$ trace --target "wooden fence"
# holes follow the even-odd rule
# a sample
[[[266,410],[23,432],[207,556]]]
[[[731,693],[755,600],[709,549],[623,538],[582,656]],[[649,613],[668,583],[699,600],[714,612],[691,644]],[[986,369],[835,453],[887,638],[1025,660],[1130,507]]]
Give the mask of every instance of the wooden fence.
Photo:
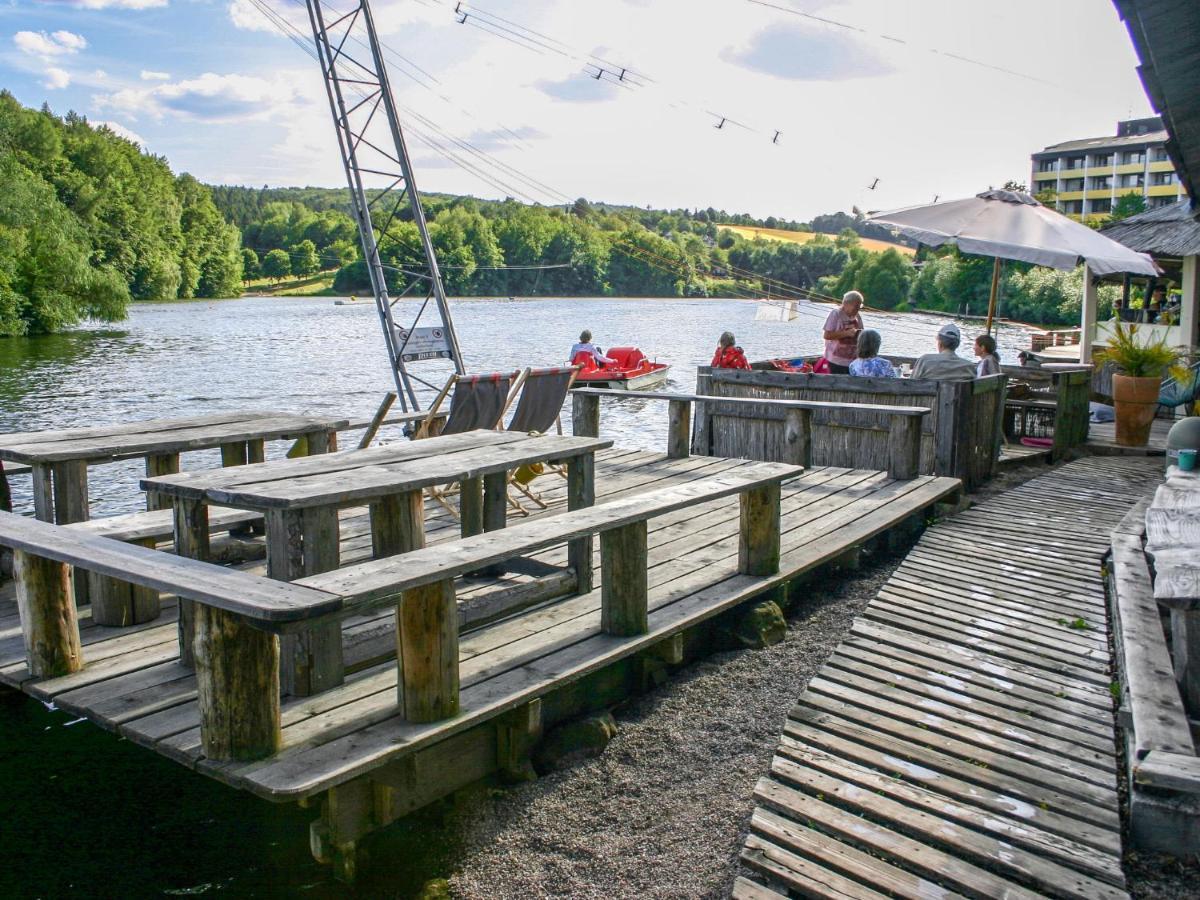
[[[1089,403],[1093,385],[1093,373],[1090,366],[1057,366],[1002,366],[1002,372],[1009,377],[1009,396],[1006,402],[1004,433],[1009,440],[1019,441],[1021,437],[1052,437],[1051,459],[1056,461],[1063,458],[1070,449],[1086,443],[1088,437]],[[1017,383],[1029,386],[1028,396],[1020,397],[1014,387]]]
[[[918,472],[961,478],[970,491],[992,478],[997,463],[1007,376],[1001,375],[970,381],[947,381],[876,378],[754,370],[702,369],[698,372],[696,393],[715,397],[821,401],[846,404],[842,409],[812,413],[812,464],[886,469],[890,453],[890,430],[886,413],[853,410],[855,405],[902,405],[928,408],[931,413],[922,420]],[[693,454],[778,461],[785,438],[782,411],[765,408],[761,419],[734,416],[711,401],[698,411],[693,427]]]

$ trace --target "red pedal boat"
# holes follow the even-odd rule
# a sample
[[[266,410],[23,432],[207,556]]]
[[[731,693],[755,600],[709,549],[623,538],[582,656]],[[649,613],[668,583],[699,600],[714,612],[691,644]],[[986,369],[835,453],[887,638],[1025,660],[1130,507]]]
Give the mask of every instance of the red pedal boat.
[[[571,363],[577,365],[582,364],[583,368],[576,378],[576,382],[595,387],[604,387],[616,390],[651,390],[665,385],[670,365],[665,363],[651,362],[637,347],[614,347],[605,353],[614,363],[599,366],[591,354],[584,351],[578,353]]]

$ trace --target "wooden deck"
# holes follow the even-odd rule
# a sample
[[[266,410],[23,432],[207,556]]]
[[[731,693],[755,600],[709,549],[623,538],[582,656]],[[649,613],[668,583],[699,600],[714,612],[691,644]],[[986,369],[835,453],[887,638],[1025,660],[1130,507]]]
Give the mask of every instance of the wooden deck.
[[[776,897],[775,891],[818,897],[942,896],[1124,898],[1108,630],[1101,566],[1111,527],[1162,478],[1157,460],[1132,457],[1095,457],[1068,464],[929,529],[791,709],[770,772],[755,788],[756,807],[741,858],[749,877],[738,877],[735,897]]]
[[[283,750],[271,758],[254,763],[212,762],[202,755],[194,674],[179,665],[175,606],[166,600],[161,617],[144,625],[119,630],[93,624],[84,609],[79,624],[88,666],[72,675],[40,681],[29,678],[11,587],[0,598],[0,680],[231,785],[277,801],[311,797],[441,743],[674,636],[846,552],[960,490],[956,479],[922,477],[899,482],[880,472],[820,466],[783,485],[781,567],[777,576],[738,575],[738,504],[711,502],[649,521],[649,633],[620,639],[600,632],[600,589],[511,613],[511,595],[553,566],[566,565],[566,548],[558,547],[535,556],[512,575],[459,581],[461,696],[460,714],[433,724],[409,724],[397,713],[394,617],[390,612],[347,620],[342,630],[348,674],[345,684],[311,697],[285,700],[282,710]],[[739,469],[748,461],[700,457],[668,459],[661,454],[614,449],[597,455],[596,501],[603,502]],[[342,512],[341,565],[371,558],[371,536],[363,509]],[[427,537],[430,544],[458,537],[458,524],[432,504],[427,507]],[[565,481],[546,475],[534,483],[550,503],[543,516],[564,510]],[[449,757],[440,764],[467,773],[496,760],[495,733],[490,748],[469,759]],[[494,622],[487,597],[502,591],[509,616]]]
[[[1120,455],[1161,455],[1165,453],[1167,433],[1177,420],[1169,418],[1155,418],[1152,423],[1150,438],[1147,446],[1143,448],[1133,448],[1117,445],[1115,441],[1115,424],[1111,422],[1107,423],[1090,423],[1087,443],[1088,449],[1095,453],[1108,453]]]

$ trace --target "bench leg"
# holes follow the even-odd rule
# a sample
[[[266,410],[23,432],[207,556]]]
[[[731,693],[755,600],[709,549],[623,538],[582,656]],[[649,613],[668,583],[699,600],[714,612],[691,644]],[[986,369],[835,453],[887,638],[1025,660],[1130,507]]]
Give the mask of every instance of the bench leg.
[[[742,493],[740,499],[739,573],[759,576],[777,574],[780,567],[780,486],[777,481]]]
[[[207,561],[211,554],[210,550],[207,505],[201,501],[176,498],[174,502],[174,535],[175,551],[178,556]],[[194,668],[193,642],[194,638],[194,602],[180,598],[178,607],[179,663],[186,668]]]
[[[273,755],[280,747],[279,645],[276,636],[250,627],[242,617],[197,603],[195,615],[195,663],[203,749],[209,759],[253,761]]]
[[[54,521],[60,525],[89,520],[88,485],[88,468],[86,460],[72,460],[50,464],[53,477]],[[90,596],[87,572],[77,569],[73,574],[76,605],[82,605],[90,602]]]
[[[14,572],[17,602],[24,640],[28,667],[34,677],[47,678],[70,674],[83,668],[83,658],[78,627],[70,566],[21,551],[14,550]]]
[[[588,454],[583,456],[571,458],[567,465],[567,488],[568,510],[576,510],[594,505],[595,497],[594,454]],[[577,580],[577,593],[582,594],[590,592],[593,588],[593,537],[589,535],[568,543],[568,565],[575,572]],[[599,400],[594,397],[582,397],[576,394],[576,400],[585,399]]]
[[[398,702],[402,714],[407,721],[416,723],[437,721],[455,716],[459,710],[459,664],[457,608],[453,581],[448,579],[403,592],[397,611],[396,632],[399,673],[398,686]]]
[[[647,633],[648,626],[647,522],[643,520],[601,533],[602,587],[602,632],[618,636],[630,636]]]
[[[170,454],[151,454],[146,457],[146,474],[148,478],[176,474],[180,471],[180,458],[178,453]],[[155,491],[148,491],[147,496],[147,510],[167,509],[171,504],[170,498]]]
[[[155,620],[161,612],[160,594],[157,590],[139,585],[134,585],[119,579],[89,572],[89,586],[91,593],[92,620],[95,624],[113,627],[123,627]],[[151,549],[156,545],[152,537],[136,543]]]

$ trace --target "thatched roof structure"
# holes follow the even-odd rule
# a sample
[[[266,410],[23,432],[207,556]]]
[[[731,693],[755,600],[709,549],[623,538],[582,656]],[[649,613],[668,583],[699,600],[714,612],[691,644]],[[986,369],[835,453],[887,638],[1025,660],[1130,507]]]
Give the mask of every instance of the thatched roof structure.
[[[1146,211],[1107,226],[1101,230],[1104,235],[1134,250],[1164,257],[1181,258],[1185,256],[1200,254],[1200,223],[1194,217],[1195,213],[1188,198],[1173,204]]]

